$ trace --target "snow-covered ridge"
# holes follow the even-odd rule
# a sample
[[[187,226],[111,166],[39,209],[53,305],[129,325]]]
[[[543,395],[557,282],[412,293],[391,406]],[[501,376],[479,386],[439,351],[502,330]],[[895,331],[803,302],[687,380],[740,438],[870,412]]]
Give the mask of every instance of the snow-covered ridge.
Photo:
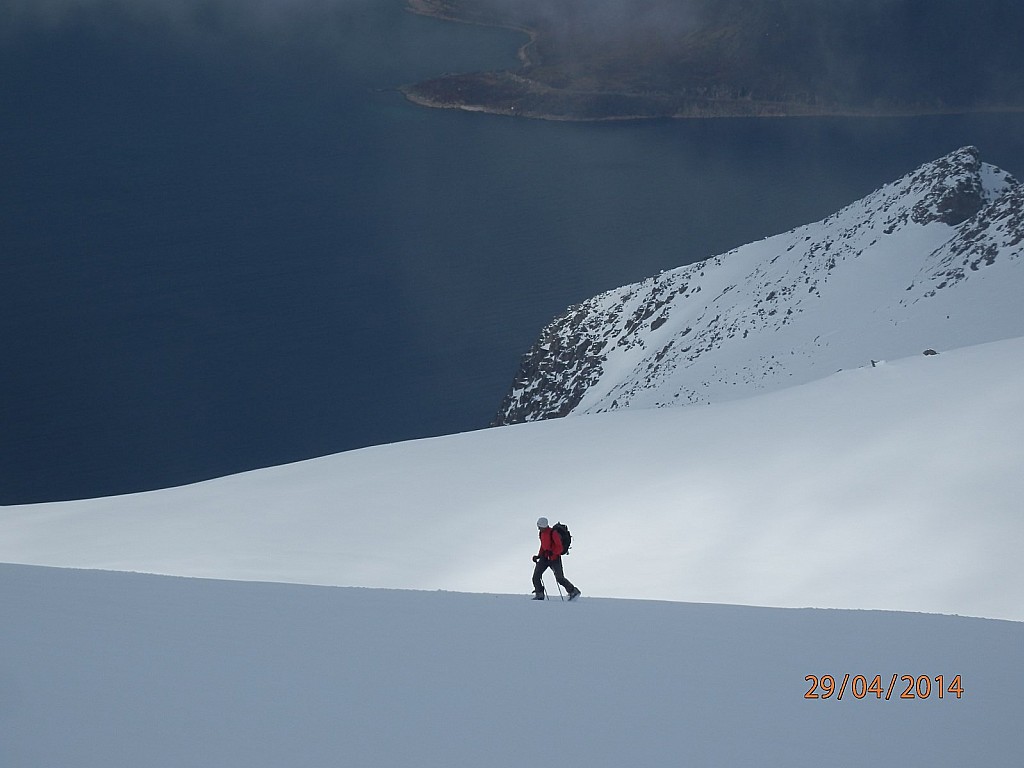
[[[1024,283],[1024,187],[1006,172],[981,161],[977,149],[968,146],[928,164],[822,220],[595,297],[572,308],[548,325],[527,355],[494,423],[503,424],[628,407],[653,407],[722,401],[804,382],[875,361],[1024,335],[1024,315],[1017,306]]]

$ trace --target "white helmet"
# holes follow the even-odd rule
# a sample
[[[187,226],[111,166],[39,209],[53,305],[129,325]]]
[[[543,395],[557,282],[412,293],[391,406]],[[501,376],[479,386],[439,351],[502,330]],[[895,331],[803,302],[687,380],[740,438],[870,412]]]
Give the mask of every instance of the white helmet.
[[[545,517],[540,517],[537,521],[537,527],[542,529],[549,527],[549,520]]]

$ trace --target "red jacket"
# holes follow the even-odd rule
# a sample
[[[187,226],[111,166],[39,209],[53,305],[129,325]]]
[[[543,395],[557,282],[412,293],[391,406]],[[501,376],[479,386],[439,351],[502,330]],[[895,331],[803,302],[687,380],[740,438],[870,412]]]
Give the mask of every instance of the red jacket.
[[[563,554],[563,547],[561,538],[552,527],[544,528],[539,530],[540,545],[539,556],[554,560]]]

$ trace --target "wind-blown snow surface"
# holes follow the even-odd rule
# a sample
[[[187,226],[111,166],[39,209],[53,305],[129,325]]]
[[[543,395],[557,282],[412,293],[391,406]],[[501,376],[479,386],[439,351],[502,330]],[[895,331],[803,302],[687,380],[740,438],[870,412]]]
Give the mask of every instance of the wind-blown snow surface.
[[[1024,620],[1024,518],[1020,506],[1024,485],[1024,337],[869,366],[765,395],[700,407],[630,411],[574,417],[373,448],[162,491],[99,500],[0,508],[0,561],[210,577],[351,586],[526,594],[536,545],[535,518],[541,514],[570,523],[576,540],[565,569],[586,595],[796,607],[828,607],[919,611]]]
[[[540,763],[593,768],[632,766],[980,766],[1017,766],[1024,748],[1020,726],[1024,624],[919,614],[773,609],[590,599],[537,603],[510,596],[425,593],[215,581],[0,565],[0,765],[16,768],[320,767],[519,768]],[[928,699],[900,700],[908,684],[898,679],[890,699],[854,696],[854,675],[881,676],[886,692],[893,676],[929,677]],[[809,675],[851,676],[842,700],[805,700]],[[959,699],[947,689],[957,674],[964,689]]]

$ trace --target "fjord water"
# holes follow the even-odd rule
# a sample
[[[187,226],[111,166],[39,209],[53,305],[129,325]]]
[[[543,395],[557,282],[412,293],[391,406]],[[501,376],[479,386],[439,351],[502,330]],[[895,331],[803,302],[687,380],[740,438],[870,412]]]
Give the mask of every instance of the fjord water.
[[[0,505],[105,495],[173,485],[378,443],[480,428],[493,416],[523,353],[552,315],[591,295],[827,215],[920,164],[967,143],[979,146],[984,160],[1024,174],[1024,118],[1002,115],[880,119],[749,120],[588,124],[539,122],[416,107],[403,99],[396,87],[438,73],[514,66],[518,33],[443,22],[406,13],[400,0],[167,3],[149,0],[133,5],[87,0],[33,15],[0,10],[0,336]]]

